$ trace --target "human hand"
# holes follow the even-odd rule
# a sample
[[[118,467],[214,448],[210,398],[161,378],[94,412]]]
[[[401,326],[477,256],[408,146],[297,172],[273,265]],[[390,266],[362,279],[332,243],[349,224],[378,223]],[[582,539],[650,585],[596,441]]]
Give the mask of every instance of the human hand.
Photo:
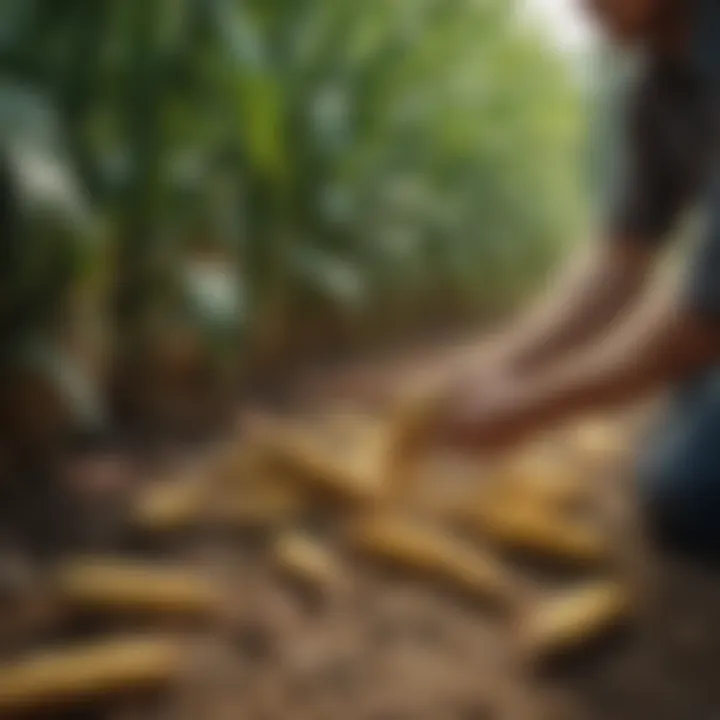
[[[431,440],[434,444],[466,451],[491,453],[503,450],[523,440],[535,430],[542,426],[547,408],[531,387],[515,376],[499,373],[492,376],[464,378],[451,389],[443,404],[443,409],[433,429]]]
[[[509,411],[512,391],[517,381],[504,366],[488,363],[483,365],[448,368],[445,373],[417,374],[401,385],[394,407],[394,432],[393,443],[396,456],[405,458],[416,455],[428,446],[439,445],[454,446],[465,450],[476,449],[476,444],[482,445],[481,436],[487,434],[481,428],[486,422],[484,416],[486,412],[495,413],[493,409],[497,404],[497,410]],[[478,430],[478,437],[474,437],[474,430]]]

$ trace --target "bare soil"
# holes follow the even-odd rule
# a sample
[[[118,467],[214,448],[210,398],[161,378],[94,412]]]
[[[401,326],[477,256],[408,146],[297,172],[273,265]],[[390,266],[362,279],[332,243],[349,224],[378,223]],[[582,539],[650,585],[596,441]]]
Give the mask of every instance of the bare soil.
[[[710,564],[669,556],[650,544],[634,504],[624,464],[608,467],[598,485],[598,500],[612,524],[620,554],[619,572],[640,591],[637,610],[632,626],[591,652],[539,677],[520,660],[509,629],[474,602],[431,582],[350,558],[343,560],[344,581],[325,591],[293,584],[273,570],[268,560],[269,535],[266,531],[189,533],[162,540],[141,538],[128,531],[123,521],[124,504],[135,489],[179,458],[175,450],[160,458],[124,458],[125,465],[90,464],[75,473],[75,493],[67,493],[68,483],[29,477],[21,484],[6,481],[1,505],[6,549],[4,619],[0,626],[1,651],[7,662],[34,648],[105,634],[122,626],[115,624],[78,625],[39,611],[28,601],[14,602],[12,589],[22,585],[21,573],[11,561],[14,551],[33,560],[31,567],[42,574],[43,562],[77,551],[111,549],[144,557],[184,559],[216,575],[231,590],[227,609],[207,625],[174,629],[190,637],[194,651],[187,671],[170,691],[151,697],[126,697],[77,709],[51,707],[39,717],[110,720],[511,720],[713,720],[720,715],[720,577]],[[530,593],[550,593],[564,581],[539,572],[533,576]],[[332,510],[307,526],[320,535],[333,538]]]

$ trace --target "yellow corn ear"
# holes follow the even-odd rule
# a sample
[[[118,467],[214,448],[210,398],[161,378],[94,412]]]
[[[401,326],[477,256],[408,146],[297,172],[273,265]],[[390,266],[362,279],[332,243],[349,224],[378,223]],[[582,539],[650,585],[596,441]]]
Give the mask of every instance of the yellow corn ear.
[[[315,587],[326,587],[336,583],[341,573],[336,559],[328,549],[312,538],[297,532],[288,532],[278,538],[273,549],[273,559],[280,571],[297,580]]]
[[[534,663],[541,663],[564,653],[581,649],[618,626],[628,615],[632,605],[629,591],[616,581],[597,581],[577,589],[573,590],[538,607],[520,624],[520,637],[522,646],[529,660]]]
[[[412,468],[417,456],[421,453],[434,424],[443,411],[444,397],[440,390],[433,384],[429,382],[423,386],[414,389],[399,400],[395,409],[390,418],[390,424],[386,446],[385,473],[390,489],[396,492],[406,490],[412,482]]]
[[[159,566],[114,558],[88,557],[67,561],[58,568],[55,580],[58,595],[65,604],[83,611],[119,614],[148,614],[164,616],[210,617],[221,609],[222,594],[217,586],[202,575],[184,568],[172,566]]]
[[[201,478],[189,478],[176,481],[163,481],[151,485],[140,492],[131,510],[131,521],[139,528],[153,532],[172,532],[179,531],[199,525],[204,521],[209,490]]]
[[[15,717],[22,713],[75,703],[82,704],[99,695],[158,688],[167,685],[182,671],[187,655],[184,643],[172,638],[143,636],[118,638],[92,644],[43,652],[0,666],[0,716]]]
[[[614,422],[597,420],[595,421],[587,421],[569,429],[567,440],[571,450],[579,459],[592,465],[604,462],[612,462],[628,444],[628,439],[623,429],[623,424],[619,421]]]
[[[238,528],[271,527],[288,522],[303,512],[306,506],[305,498],[297,490],[271,476],[257,478],[253,481],[233,490],[218,498],[212,509],[212,517],[218,524]]]
[[[266,437],[265,448],[272,460],[287,473],[287,480],[300,482],[311,490],[350,504],[362,504],[378,500],[382,487],[382,468],[377,450],[374,446],[354,448],[343,452],[335,451],[317,435],[299,430],[287,429]]]
[[[501,487],[507,490],[507,494],[521,501],[537,503],[550,509],[566,510],[574,508],[589,496],[589,485],[580,478],[581,468],[575,467],[567,453],[561,456],[557,452],[551,453],[545,449],[526,452],[512,460],[498,471],[496,481]]]
[[[209,461],[206,473],[212,485],[218,489],[227,490],[253,483],[258,475],[262,475],[267,471],[265,459],[259,447],[250,441],[235,441],[219,449]]]
[[[470,521],[474,530],[487,539],[505,549],[557,561],[585,565],[601,564],[609,559],[610,551],[607,540],[599,528],[581,521],[563,517],[556,513],[543,512],[542,508],[524,503],[495,506],[490,502],[473,509]]]
[[[472,546],[468,545],[436,528],[430,528],[418,522],[395,516],[373,516],[360,521],[352,530],[351,541],[356,548],[365,554],[415,570],[443,580],[456,587],[484,599],[506,606],[511,602],[513,591],[512,582],[504,567]]]

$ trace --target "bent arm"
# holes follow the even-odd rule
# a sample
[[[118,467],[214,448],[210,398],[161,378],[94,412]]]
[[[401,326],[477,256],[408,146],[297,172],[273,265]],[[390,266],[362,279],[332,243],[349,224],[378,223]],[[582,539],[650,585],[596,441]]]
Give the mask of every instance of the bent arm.
[[[440,440],[471,451],[501,447],[558,422],[583,413],[606,409],[641,398],[673,382],[708,368],[720,361],[720,324],[666,296],[641,308],[601,341],[580,350],[532,375],[516,378],[509,391],[501,388],[498,398],[490,394],[473,395],[472,387],[466,388],[460,402],[445,419]]]
[[[473,369],[477,364],[487,363],[508,372],[522,374],[535,371],[596,338],[632,307],[643,291],[657,252],[652,244],[621,240],[594,243],[574,256],[561,276],[539,301],[505,331],[464,348],[456,348],[438,359],[435,368],[451,374]]]
[[[632,307],[643,291],[656,253],[652,246],[639,243],[616,241],[596,244],[573,259],[554,290],[502,337],[497,341],[497,357],[509,368],[519,373],[532,372],[591,341],[609,328],[612,324]]]
[[[528,415],[536,416],[539,422],[551,421],[582,412],[610,407],[640,398],[671,383],[708,368],[720,361],[720,326],[678,304],[674,299],[666,297],[636,313],[604,341],[570,357],[529,381],[522,392],[527,394]]]

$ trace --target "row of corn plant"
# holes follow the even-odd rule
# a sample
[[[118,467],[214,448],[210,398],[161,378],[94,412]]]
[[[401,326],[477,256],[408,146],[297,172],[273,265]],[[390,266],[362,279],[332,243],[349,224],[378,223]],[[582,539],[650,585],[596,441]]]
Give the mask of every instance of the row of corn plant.
[[[163,407],[158,423],[190,413],[205,392],[224,397],[241,372],[287,363],[293,352],[383,336],[426,321],[501,312],[537,284],[576,231],[583,214],[583,180],[576,157],[583,138],[580,93],[566,65],[531,27],[517,20],[517,3],[500,0],[137,0],[6,0],[0,9],[0,57],[6,71],[0,101],[10,115],[30,97],[56,139],[27,141],[29,156],[39,148],[64,172],[63,188],[77,187],[72,214],[81,206],[87,222],[74,219],[67,234],[61,221],[26,201],[43,183],[34,178],[24,190],[17,168],[33,161],[9,156],[17,142],[8,134],[2,140],[12,186],[7,202],[52,229],[7,231],[3,253],[22,249],[26,271],[6,263],[2,294],[35,307],[3,322],[5,356],[16,355],[35,336],[49,337],[44,315],[65,306],[106,317],[105,355],[114,359],[115,395],[129,413],[148,413],[148,403]],[[87,260],[54,280],[41,267],[61,271],[47,245],[74,257],[78,242]]]

